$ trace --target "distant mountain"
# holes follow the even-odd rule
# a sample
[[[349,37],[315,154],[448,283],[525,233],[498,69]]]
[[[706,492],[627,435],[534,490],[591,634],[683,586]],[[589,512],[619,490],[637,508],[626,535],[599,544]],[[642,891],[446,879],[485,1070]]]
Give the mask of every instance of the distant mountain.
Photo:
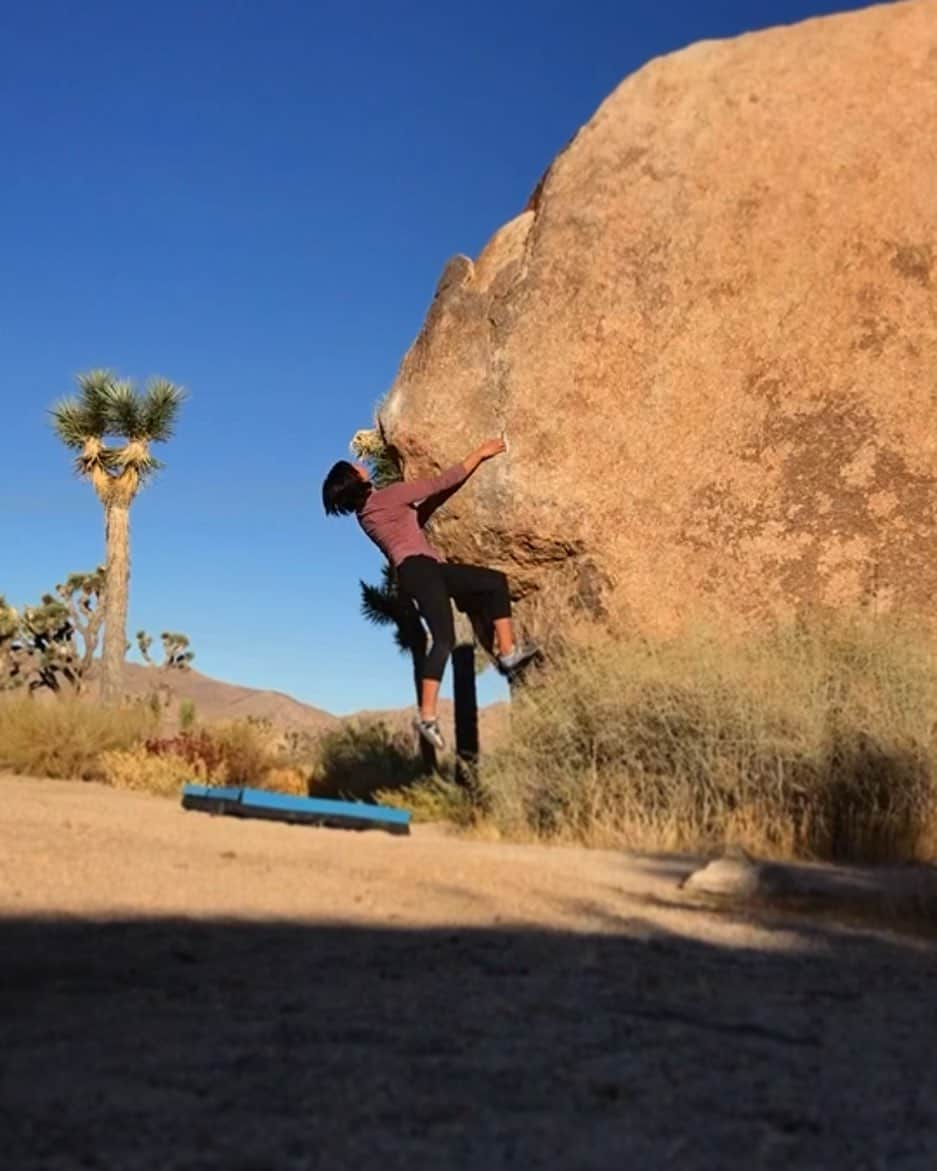
[[[251,717],[268,720],[282,731],[299,731],[316,735],[355,720],[381,720],[394,730],[409,731],[413,707],[384,710],[365,710],[349,716],[340,717],[277,691],[250,688],[217,680],[191,669],[186,671],[169,671],[128,662],[125,666],[126,689],[133,696],[144,696],[158,689],[170,695],[170,714],[174,715],[180,701],[189,700],[195,705],[198,720],[208,724]],[[480,730],[483,741],[491,743],[505,726],[509,707],[508,703],[497,703],[479,710]],[[440,704],[440,719],[448,739],[452,738],[453,709],[451,701],[443,700]]]
[[[281,729],[318,733],[339,724],[338,718],[323,710],[276,691],[253,689],[216,680],[193,670],[169,671],[128,662],[125,668],[126,689],[131,695],[144,696],[157,689],[171,694],[173,706],[184,700],[190,700],[195,706],[198,719],[208,723],[252,717],[266,719]]]

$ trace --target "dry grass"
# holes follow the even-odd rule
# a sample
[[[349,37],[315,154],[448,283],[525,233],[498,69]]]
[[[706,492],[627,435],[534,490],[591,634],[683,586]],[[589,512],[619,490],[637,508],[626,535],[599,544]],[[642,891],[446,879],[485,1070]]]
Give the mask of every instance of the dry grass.
[[[68,697],[5,697],[0,704],[0,766],[19,773],[57,778],[98,779],[102,777],[100,758],[102,752],[127,749],[153,733],[157,721],[148,706],[136,703],[124,706],[106,707]]]
[[[306,794],[308,772],[278,749],[274,732],[253,722],[238,722],[186,732],[170,738],[159,738],[159,714],[145,700],[111,708],[69,697],[16,697],[0,700],[0,766],[22,774],[68,779],[97,780],[122,788],[174,796],[187,781],[261,787],[298,794]]]
[[[424,777],[399,789],[379,790],[374,793],[374,798],[379,804],[408,810],[416,822],[449,822],[466,829],[474,825],[477,817],[477,810],[469,791],[450,780],[439,776]]]
[[[511,739],[488,759],[482,778],[486,814],[504,834],[639,848],[700,850],[732,841],[764,855],[864,861],[937,857],[937,737],[937,649],[917,632],[886,621],[844,623],[818,620],[746,638],[701,631],[661,643],[635,637],[564,653],[515,697]]]

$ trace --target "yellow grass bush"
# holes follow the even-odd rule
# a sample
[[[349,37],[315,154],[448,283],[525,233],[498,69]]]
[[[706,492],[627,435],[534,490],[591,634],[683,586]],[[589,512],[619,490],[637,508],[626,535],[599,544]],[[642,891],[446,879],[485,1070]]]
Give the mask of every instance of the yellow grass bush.
[[[220,779],[229,784],[262,787],[266,785],[270,771],[278,765],[278,759],[272,731],[249,721],[236,721],[209,728],[207,733],[216,745],[223,761]]]
[[[99,779],[101,774],[99,759],[102,752],[128,748],[151,735],[157,723],[151,709],[142,704],[107,707],[70,697],[14,695],[0,698],[0,766],[18,773],[58,778]]]
[[[264,787],[272,791],[284,793],[288,795],[306,797],[309,791],[309,780],[308,773],[305,769],[292,765],[277,765],[269,770],[264,779]]]
[[[163,796],[176,796],[186,782],[201,780],[208,783],[210,778],[199,775],[187,759],[176,754],[154,755],[148,752],[145,747],[138,745],[130,749],[105,751],[99,756],[100,779],[105,783],[117,788],[150,793]]]
[[[197,739],[188,737],[188,748],[175,750],[166,746],[179,741],[147,741],[129,749],[103,752],[100,758],[100,779],[114,787],[169,796],[176,796],[186,782],[257,787],[301,796],[306,795],[308,786],[306,773],[299,768],[275,764],[251,738],[252,732],[244,733],[227,726],[216,735],[211,729],[203,730]]]
[[[110,707],[69,696],[35,696],[11,695],[0,697],[0,767],[20,773],[59,778],[103,781],[116,787],[163,794],[175,794],[186,781],[264,787],[300,795],[307,793],[309,772],[279,753],[273,731],[249,720],[191,730],[169,738],[159,736],[159,713],[146,701]]]
[[[766,855],[868,861],[930,856],[937,845],[937,736],[937,648],[918,632],[888,620],[839,621],[819,618],[747,637],[702,630],[659,642],[632,635],[587,648],[566,649],[515,695],[510,738],[485,761],[480,782],[487,814],[504,833],[606,845],[697,850],[734,842]]]

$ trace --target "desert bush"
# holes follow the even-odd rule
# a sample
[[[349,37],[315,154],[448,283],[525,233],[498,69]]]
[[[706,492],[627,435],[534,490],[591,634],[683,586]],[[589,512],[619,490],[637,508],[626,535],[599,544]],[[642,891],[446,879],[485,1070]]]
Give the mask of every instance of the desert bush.
[[[307,793],[307,777],[303,770],[277,763],[256,731],[248,725],[231,725],[217,729],[205,729],[164,739],[151,738],[129,749],[101,753],[101,779],[115,787],[175,796],[186,782],[199,782],[210,785],[243,785],[302,795]]]
[[[514,698],[511,737],[484,764],[480,783],[488,816],[506,833],[639,848],[702,849],[732,841],[768,855],[863,861],[918,857],[933,848],[937,765],[937,656],[933,642],[894,622],[815,620],[746,637],[702,630],[659,642],[631,635],[599,646],[564,650]]]
[[[150,697],[121,706],[102,706],[74,697],[7,695],[0,698],[0,768],[40,776],[104,781],[117,787],[168,794],[177,792],[185,781],[265,787],[297,794],[306,793],[308,772],[277,750],[274,733],[268,728],[246,721],[185,731],[170,737],[159,736],[162,706],[154,706]]]
[[[295,796],[307,796],[309,792],[309,770],[289,764],[280,764],[271,768],[264,778],[263,787],[272,791],[284,793]]]
[[[99,757],[102,752],[129,748],[151,734],[155,726],[154,715],[146,705],[138,703],[114,707],[92,704],[73,697],[34,697],[10,696],[0,700],[0,766],[19,773],[60,778],[97,779],[100,775]]]
[[[100,778],[103,782],[116,788],[146,792],[163,796],[176,796],[185,783],[198,779],[209,780],[194,773],[191,762],[184,757],[171,753],[155,754],[148,752],[144,746],[138,744],[134,748],[101,752],[98,761]]]
[[[169,758],[183,763],[188,770],[190,779],[211,782],[225,783],[228,778],[223,747],[209,729],[204,728],[194,732],[183,732],[171,737],[149,737],[141,747],[141,754],[154,759]]]
[[[189,770],[190,779],[213,783],[264,787],[269,775],[280,763],[268,732],[246,721],[182,732],[172,737],[148,738],[143,745],[145,753],[152,757],[174,758],[185,763]]]
[[[264,786],[272,769],[280,762],[274,744],[275,737],[271,728],[245,721],[238,721],[220,725],[212,729],[211,734],[220,749],[224,762],[225,780],[232,784]]]
[[[386,797],[390,792],[401,790],[419,780],[423,775],[422,763],[410,736],[392,730],[382,721],[365,720],[347,723],[322,735],[319,745],[319,759],[311,781],[311,792],[316,796],[371,800],[380,792]]]

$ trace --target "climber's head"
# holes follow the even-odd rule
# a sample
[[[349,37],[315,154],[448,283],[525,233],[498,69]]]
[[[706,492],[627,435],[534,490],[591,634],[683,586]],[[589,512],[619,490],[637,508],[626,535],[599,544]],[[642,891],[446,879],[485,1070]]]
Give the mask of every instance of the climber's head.
[[[367,500],[372,490],[369,474],[363,465],[343,460],[336,463],[329,472],[323,484],[322,494],[325,512],[329,515],[344,515],[358,512]]]

